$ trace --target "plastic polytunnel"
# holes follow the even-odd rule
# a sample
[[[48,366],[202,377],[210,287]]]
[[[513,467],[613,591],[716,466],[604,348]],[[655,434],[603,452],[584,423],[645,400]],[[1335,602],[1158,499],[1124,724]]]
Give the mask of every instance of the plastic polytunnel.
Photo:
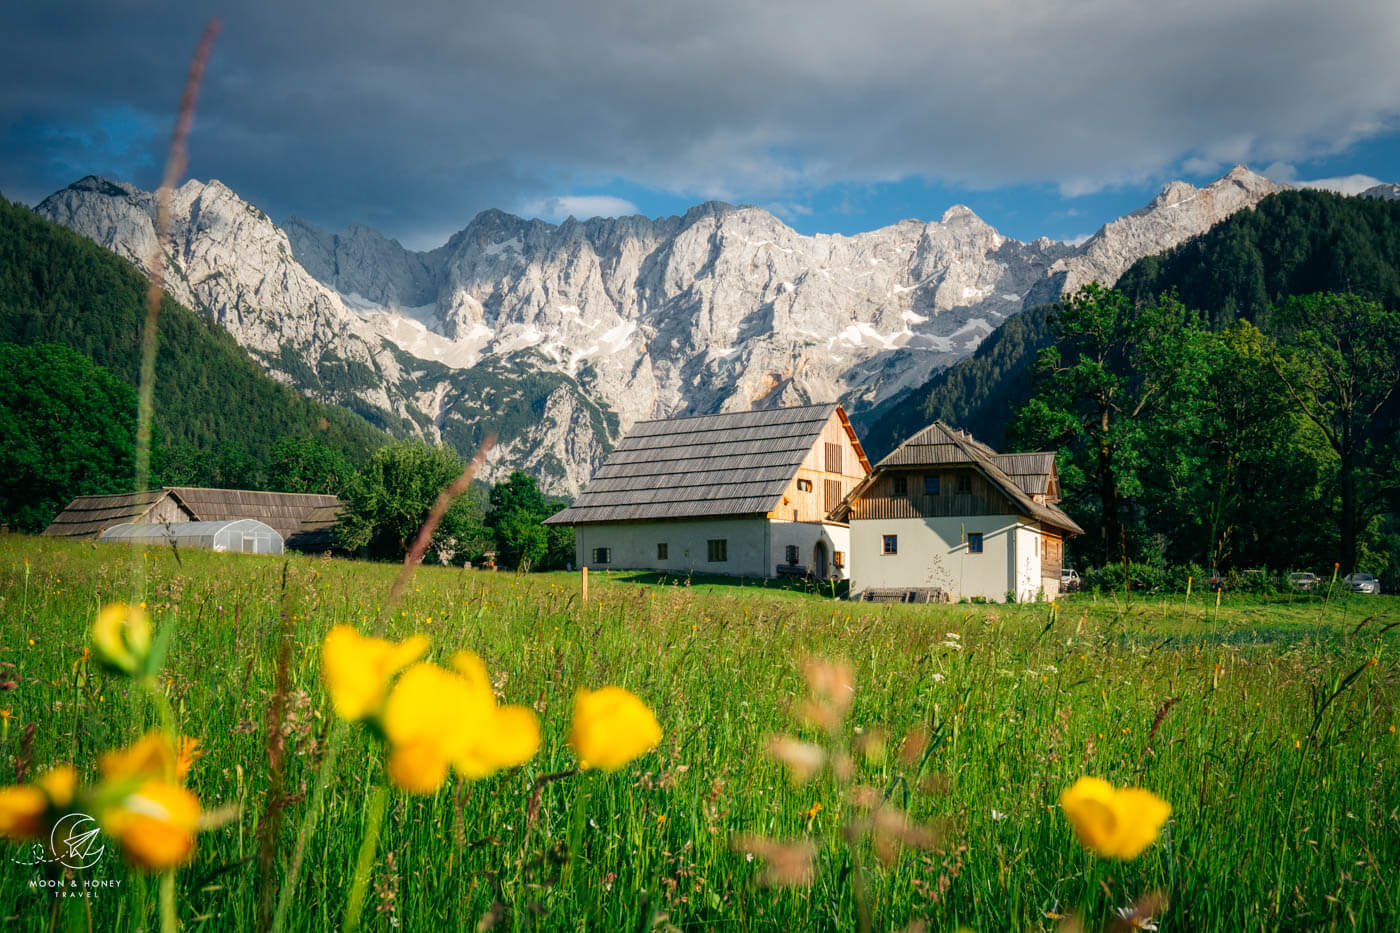
[[[161,546],[172,545],[178,547],[260,554],[282,554],[284,550],[283,538],[275,529],[260,521],[252,519],[236,519],[227,521],[181,522],[166,524],[125,523],[112,526],[101,533],[99,541],[131,542]]]

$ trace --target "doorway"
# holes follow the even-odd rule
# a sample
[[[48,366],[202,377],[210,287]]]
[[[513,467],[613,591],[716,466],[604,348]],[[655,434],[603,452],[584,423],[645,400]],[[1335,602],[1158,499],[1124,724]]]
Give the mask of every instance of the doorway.
[[[830,576],[829,571],[829,557],[826,545],[824,541],[819,541],[814,545],[813,558],[813,572],[816,577],[821,580],[825,580]]]

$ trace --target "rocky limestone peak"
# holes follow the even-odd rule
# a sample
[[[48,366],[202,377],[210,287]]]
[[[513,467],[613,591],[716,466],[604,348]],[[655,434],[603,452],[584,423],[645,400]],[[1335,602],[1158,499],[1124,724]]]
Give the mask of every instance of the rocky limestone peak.
[[[1367,189],[1358,196],[1362,197],[1379,198],[1389,200],[1400,200],[1400,184],[1396,183],[1390,183],[1373,186]]]
[[[294,217],[280,228],[222,185],[191,183],[176,200],[174,240],[182,271],[171,292],[221,323],[276,376],[312,394],[371,413],[399,432],[440,436],[471,454],[480,437],[495,429],[502,437],[490,470],[527,466],[551,493],[575,494],[614,442],[637,420],[803,400],[843,400],[853,412],[897,396],[968,353],[1005,318],[1094,279],[1111,284],[1135,260],[1178,244],[1277,188],[1242,167],[1209,186],[1170,185],[1146,208],[1112,222],[1078,248],[1041,238],[1029,244],[1005,237],[963,205],[951,207],[937,222],[908,221],[855,235],[801,235],[764,209],[710,201],[670,218],[594,218],[555,225],[494,210],[483,211],[439,249],[416,253],[360,224],[332,234]],[[40,211],[136,261],[145,261],[154,238],[147,193],[103,180],[84,179],[47,200]]]

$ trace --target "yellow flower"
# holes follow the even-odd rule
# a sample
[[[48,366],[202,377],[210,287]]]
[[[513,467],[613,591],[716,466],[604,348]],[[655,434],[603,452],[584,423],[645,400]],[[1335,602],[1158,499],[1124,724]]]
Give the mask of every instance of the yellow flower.
[[[105,779],[140,778],[167,780],[183,780],[194,761],[203,753],[197,749],[198,740],[187,736],[181,737],[178,744],[173,744],[162,730],[152,730],[128,748],[103,753],[99,760],[99,769]]]
[[[435,793],[445,779],[450,766],[466,779],[480,779],[504,768],[521,764],[532,756],[539,746],[539,727],[534,712],[519,706],[498,707],[482,659],[466,651],[453,657],[454,672],[423,661],[406,671],[392,690],[384,710],[383,727],[390,746],[388,773],[394,784],[408,793]]]
[[[118,840],[128,860],[139,867],[151,870],[161,870],[181,864],[192,855],[200,813],[199,801],[191,792],[177,784],[161,780],[147,780],[102,813],[101,820],[104,830]]]
[[[0,836],[15,840],[29,840],[41,838],[46,828],[46,817],[51,809],[64,809],[72,803],[77,779],[76,769],[65,765],[48,772],[31,785],[18,785],[0,788]]]
[[[48,800],[42,789],[31,785],[16,785],[0,788],[0,836],[14,840],[31,840],[43,836],[43,818],[48,808]]]
[[[121,603],[111,603],[101,609],[91,628],[90,636],[99,659],[110,666],[129,674],[139,673],[144,666],[151,648],[152,632],[150,620],[144,609],[144,603],[140,609]]]
[[[1071,787],[1061,793],[1060,805],[1082,844],[1102,856],[1123,859],[1135,858],[1155,841],[1171,812],[1170,804],[1149,791],[1137,788],[1116,788],[1102,778],[1082,777]]]
[[[322,648],[322,676],[329,692],[337,715],[349,721],[356,721],[374,712],[382,703],[390,681],[395,674],[422,656],[430,644],[425,636],[414,636],[396,644],[384,639],[362,636],[350,625],[337,625],[327,635]]]
[[[615,771],[656,746],[663,735],[653,713],[638,697],[621,687],[607,686],[595,692],[580,687],[575,697],[569,744],[578,758],[581,769],[600,768],[606,771]]]

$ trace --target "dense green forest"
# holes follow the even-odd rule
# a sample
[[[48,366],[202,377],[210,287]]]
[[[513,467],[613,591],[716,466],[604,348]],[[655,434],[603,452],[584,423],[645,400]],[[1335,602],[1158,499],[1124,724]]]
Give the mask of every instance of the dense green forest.
[[[261,488],[276,486],[274,448],[290,439],[310,439],[357,467],[388,437],[361,418],[340,408],[313,401],[269,378],[228,333],[166,297],[161,307],[155,384],[156,482]],[[66,356],[60,370],[75,380],[99,380],[98,370],[133,388],[137,383],[147,279],[136,267],[81,236],[39,217],[26,207],[0,199],[0,342],[25,347],[56,344],[77,352],[94,364],[94,373]],[[104,474],[75,478],[73,494],[129,489],[133,479],[123,461],[112,460]],[[54,450],[88,433],[107,437],[109,424],[74,421],[66,424],[73,437],[53,437]],[[22,519],[8,510],[0,519],[28,529],[45,523],[39,509],[29,509]],[[3,403],[8,417],[24,420],[31,399],[11,394]],[[32,367],[46,357],[11,349],[11,355]],[[87,406],[84,417],[116,417],[99,406]]]
[[[1371,198],[1355,198],[1317,191],[1287,191],[1266,198],[1252,210],[1240,211],[1202,235],[1163,254],[1140,260],[1121,277],[1116,287],[1134,299],[1145,299],[1173,288],[1184,305],[1204,312],[1216,328],[1238,319],[1251,321],[1270,332],[1269,309],[1292,296],[1324,292],[1347,292],[1381,303],[1383,307],[1400,308],[1400,202]],[[1053,342],[1049,306],[1027,311],[1008,320],[969,357],[932,377],[927,383],[863,418],[867,449],[876,459],[931,421],[939,418],[967,429],[996,448],[1002,444],[1009,414],[1030,399],[1030,372],[1039,352]]]

